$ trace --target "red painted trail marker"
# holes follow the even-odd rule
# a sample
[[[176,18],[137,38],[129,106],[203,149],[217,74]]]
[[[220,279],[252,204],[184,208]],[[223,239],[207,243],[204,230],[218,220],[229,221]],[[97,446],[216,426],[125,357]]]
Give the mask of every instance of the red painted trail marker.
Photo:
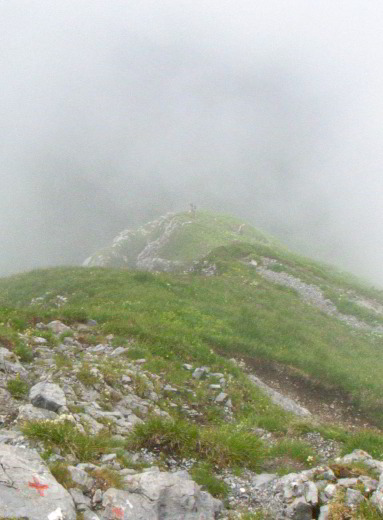
[[[112,510],[113,514],[114,514],[116,519],[124,519],[124,512],[123,508],[119,507],[114,507]]]
[[[48,489],[49,486],[44,484],[40,483],[37,477],[33,477],[33,481],[35,482],[28,482],[28,486],[36,489],[40,496],[44,497],[44,490]]]

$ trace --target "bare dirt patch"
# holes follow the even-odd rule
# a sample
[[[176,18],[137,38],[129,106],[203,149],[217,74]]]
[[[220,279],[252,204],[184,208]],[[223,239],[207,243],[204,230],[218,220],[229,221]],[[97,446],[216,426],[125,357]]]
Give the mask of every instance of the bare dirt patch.
[[[327,385],[311,379],[297,369],[271,361],[260,358],[243,357],[243,360],[246,364],[246,366],[269,386],[294,400],[299,404],[309,410],[317,421],[327,423],[337,424],[351,428],[375,427],[369,419],[359,410],[353,404],[349,396],[343,391],[338,388]]]

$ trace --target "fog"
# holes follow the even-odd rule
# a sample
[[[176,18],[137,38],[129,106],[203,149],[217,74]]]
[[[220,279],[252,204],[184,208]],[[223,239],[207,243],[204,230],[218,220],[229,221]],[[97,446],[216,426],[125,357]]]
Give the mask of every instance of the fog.
[[[0,188],[0,274],[5,274],[47,265],[77,264],[123,229],[140,224],[165,212],[183,210],[192,202],[201,208],[233,213],[277,237],[293,249],[348,269],[383,286],[383,30],[383,3],[377,0],[289,0],[104,0],[3,0],[0,4]]]

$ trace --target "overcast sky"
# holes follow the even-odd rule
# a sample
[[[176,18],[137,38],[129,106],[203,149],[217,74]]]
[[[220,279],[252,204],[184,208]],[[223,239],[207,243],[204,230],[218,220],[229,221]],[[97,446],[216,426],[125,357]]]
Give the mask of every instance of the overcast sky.
[[[172,210],[184,210],[191,201],[201,208],[231,212],[276,235],[293,248],[366,276],[383,286],[383,1],[371,0],[0,0],[0,274],[47,265],[78,263],[120,231]]]

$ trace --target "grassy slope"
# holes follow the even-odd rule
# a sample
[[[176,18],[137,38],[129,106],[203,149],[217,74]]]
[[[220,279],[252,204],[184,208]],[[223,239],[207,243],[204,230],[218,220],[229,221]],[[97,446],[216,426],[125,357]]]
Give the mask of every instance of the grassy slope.
[[[190,262],[208,254],[211,250],[217,247],[233,243],[234,241],[239,242],[273,244],[273,239],[260,232],[250,225],[245,224],[239,234],[238,229],[243,225],[243,221],[228,215],[219,215],[205,211],[203,212],[197,212],[195,217],[191,218],[190,214],[186,213],[181,213],[177,215],[177,219],[182,223],[189,223],[177,229],[168,244],[163,247],[160,252],[161,257],[171,260],[177,260],[185,262]]]
[[[221,215],[205,211],[200,211],[193,217],[188,213],[178,213],[174,218],[182,225],[175,230],[168,242],[160,248],[157,255],[165,259],[189,263],[204,256],[216,247],[229,244],[235,241],[254,243],[258,242],[266,244],[273,244],[274,240],[248,224],[244,224],[242,220],[228,215]],[[135,266],[137,257],[147,244],[159,238],[164,231],[165,227],[171,220],[162,221],[160,225],[148,224],[132,232],[127,240],[120,241],[117,248],[107,247],[91,256],[96,257],[100,255],[108,259],[106,265],[110,267]],[[121,254],[126,258],[126,262],[122,259]],[[242,231],[237,232],[242,225]]]
[[[6,339],[14,329],[23,329],[40,320],[60,318],[67,322],[92,318],[99,322],[103,333],[113,333],[120,337],[117,342],[130,337],[136,337],[142,346],[153,354],[169,363],[186,362],[220,364],[212,350],[229,357],[233,356],[262,357],[275,360],[297,368],[309,376],[347,392],[378,426],[383,427],[382,397],[383,393],[381,339],[375,335],[359,332],[303,303],[294,291],[272,284],[261,278],[255,270],[242,262],[243,256],[259,259],[259,255],[268,254],[291,266],[307,279],[322,280],[323,285],[356,289],[356,282],[315,263],[268,246],[236,244],[231,246],[219,248],[211,253],[210,260],[218,264],[221,275],[208,278],[195,274],[172,275],[147,273],[99,268],[63,268],[35,271],[0,280],[0,321],[12,325],[0,327],[0,338]],[[58,294],[68,296],[68,303],[59,309],[49,302]],[[43,306],[29,306],[31,298],[41,296],[50,291]],[[362,286],[358,290],[370,296],[371,290]]]

